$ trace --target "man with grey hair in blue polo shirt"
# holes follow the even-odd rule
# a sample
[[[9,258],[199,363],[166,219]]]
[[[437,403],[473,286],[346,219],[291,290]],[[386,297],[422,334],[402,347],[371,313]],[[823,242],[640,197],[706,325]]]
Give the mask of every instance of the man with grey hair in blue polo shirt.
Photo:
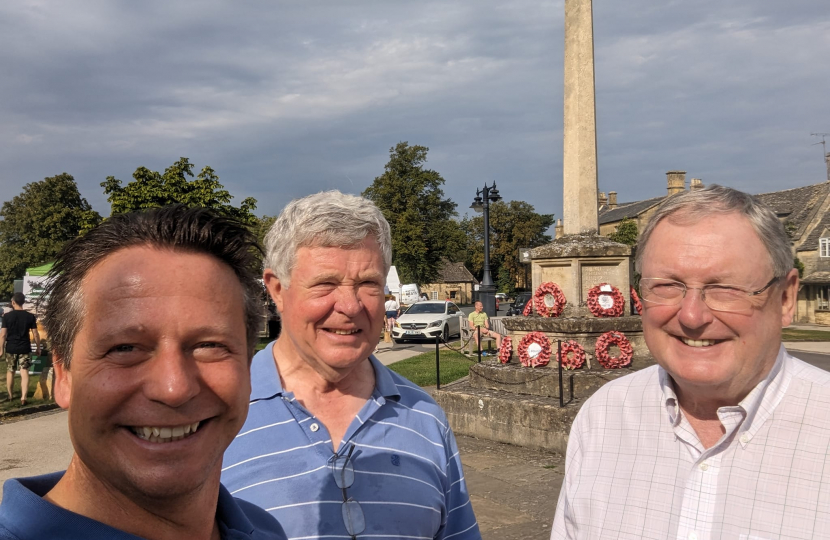
[[[391,238],[389,225],[377,207],[367,199],[330,190],[290,202],[267,233],[264,283],[283,317],[282,335],[253,358],[250,408],[247,421],[225,454],[221,480],[234,495],[264,508],[280,521],[290,538],[346,538],[367,535],[378,538],[481,539],[466,487],[457,446],[443,410],[422,389],[383,366],[372,354],[383,326],[385,279],[391,263]]]

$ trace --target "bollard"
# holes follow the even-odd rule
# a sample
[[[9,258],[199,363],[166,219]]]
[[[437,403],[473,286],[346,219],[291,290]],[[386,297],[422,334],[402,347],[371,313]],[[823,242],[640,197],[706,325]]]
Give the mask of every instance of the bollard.
[[[439,339],[439,335],[436,335],[435,340],[435,348],[436,370],[436,389],[440,391],[440,362]]]
[[[478,363],[482,362],[481,361],[481,339],[480,326],[477,326],[476,329],[478,340],[477,339],[478,346],[477,344],[478,356]]]
[[[563,369],[561,359],[561,340],[557,340],[557,356],[559,383],[559,396],[560,408],[564,407],[563,382]]]

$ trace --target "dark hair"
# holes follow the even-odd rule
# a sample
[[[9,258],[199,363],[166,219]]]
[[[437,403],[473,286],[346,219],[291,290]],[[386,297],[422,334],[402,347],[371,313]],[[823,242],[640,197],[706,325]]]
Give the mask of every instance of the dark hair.
[[[21,292],[17,292],[12,295],[11,300],[16,304],[22,308],[26,300],[24,294]]]
[[[54,352],[61,357],[65,367],[69,368],[74,340],[80,329],[85,310],[82,295],[82,282],[91,269],[110,255],[125,248],[144,246],[183,252],[211,255],[227,265],[233,270],[243,288],[248,351],[250,358],[253,354],[262,312],[262,287],[258,280],[259,262],[254,254],[261,250],[254,236],[244,224],[205,208],[188,208],[182,204],[113,216],[84,235],[66,243],[50,270],[51,281],[46,288],[44,296],[48,298],[43,319]]]

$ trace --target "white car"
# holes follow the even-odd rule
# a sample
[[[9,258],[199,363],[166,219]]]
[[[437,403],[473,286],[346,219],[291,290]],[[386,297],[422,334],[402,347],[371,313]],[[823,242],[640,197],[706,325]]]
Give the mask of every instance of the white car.
[[[412,305],[397,319],[392,332],[392,337],[396,343],[409,339],[433,339],[440,334],[445,342],[450,336],[460,334],[460,325],[459,316],[462,312],[455,303],[444,301],[422,301]]]

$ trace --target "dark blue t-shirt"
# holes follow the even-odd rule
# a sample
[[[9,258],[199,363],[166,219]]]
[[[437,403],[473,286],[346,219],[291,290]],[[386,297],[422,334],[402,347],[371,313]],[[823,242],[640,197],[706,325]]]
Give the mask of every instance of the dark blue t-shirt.
[[[3,498],[0,504],[0,540],[141,540],[141,538],[54,505],[42,498],[56,485],[65,473],[59,472],[41,476],[7,480],[3,487]],[[220,486],[216,517],[219,524],[221,537],[225,540],[286,540],[286,536],[280,524],[264,510],[250,503],[232,497],[224,487]]]

